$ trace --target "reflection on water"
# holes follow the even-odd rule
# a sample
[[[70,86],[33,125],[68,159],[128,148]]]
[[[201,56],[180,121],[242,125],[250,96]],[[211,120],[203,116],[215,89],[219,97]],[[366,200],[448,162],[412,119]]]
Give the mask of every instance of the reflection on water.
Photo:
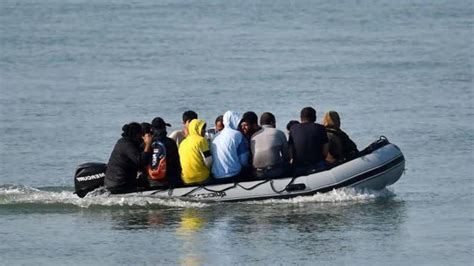
[[[287,250],[295,263],[304,263],[308,255],[326,254],[324,260],[328,260],[347,256],[356,255],[360,252],[367,252],[376,247],[385,243],[387,239],[402,239],[406,234],[402,226],[407,216],[405,202],[393,197],[357,202],[320,203],[316,202],[277,204],[257,204],[235,203],[211,204],[202,208],[169,208],[148,210],[144,209],[110,210],[109,216],[113,222],[113,228],[117,230],[143,230],[144,234],[159,234],[154,248],[172,253],[174,262],[184,265],[255,263],[264,259],[270,263],[279,263],[274,253],[278,250]],[[398,246],[389,247],[396,252]],[[166,246],[171,241],[175,246]],[[394,241],[391,243],[399,243],[402,241]]]
[[[202,228],[203,228],[205,222],[205,218],[201,217],[202,214],[200,214],[199,210],[192,208],[187,208],[181,212],[180,219],[180,225],[177,230],[177,234],[184,237],[184,238],[191,237],[194,233]]]
[[[182,247],[182,253],[180,259],[181,265],[202,265],[204,262],[203,257],[204,253],[200,251],[200,238],[198,237],[198,233],[204,226],[207,220],[203,216],[199,209],[192,208],[188,208],[183,210],[180,214],[180,221],[179,226],[176,230],[176,233],[179,239],[183,240]]]
[[[246,209],[235,212],[224,212],[229,216],[227,228],[230,232],[224,235],[227,239],[222,243],[232,243],[234,239],[241,239],[236,243],[258,243],[255,247],[257,253],[270,255],[277,249],[291,249],[295,256],[307,254],[313,254],[315,250],[319,253],[331,254],[335,257],[340,256],[339,252],[343,250],[350,253],[355,253],[362,248],[355,239],[367,238],[363,241],[375,246],[377,242],[383,242],[383,237],[402,238],[404,232],[400,229],[406,217],[405,202],[394,199],[383,199],[369,202],[329,203],[308,203],[295,205],[241,206]],[[260,246],[271,247],[272,251],[268,251]],[[227,250],[236,249],[229,246]]]
[[[155,209],[151,210],[137,209],[130,209],[108,210],[109,216],[113,224],[113,229],[118,230],[142,230],[147,234],[153,234],[153,232],[158,230],[168,237],[173,237],[172,242],[176,242],[176,249],[169,255],[177,260],[182,265],[200,265],[204,264],[206,254],[201,250],[202,236],[201,231],[206,228],[208,217],[212,217],[207,210],[192,208],[169,208],[165,209]],[[155,248],[161,252],[169,247],[161,246],[172,239],[161,239],[158,237],[154,242]]]

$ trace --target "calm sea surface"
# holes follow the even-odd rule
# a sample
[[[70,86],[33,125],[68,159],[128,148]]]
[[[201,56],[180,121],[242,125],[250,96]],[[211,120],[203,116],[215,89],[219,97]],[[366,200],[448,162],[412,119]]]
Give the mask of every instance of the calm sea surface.
[[[473,193],[474,107],[473,103],[474,13],[473,2],[468,0],[440,1],[273,1],[171,1],[1,0],[0,5],[0,265],[57,265],[136,265],[292,265],[472,265],[474,261],[474,202]],[[318,122],[326,110],[337,110],[341,115],[344,129],[362,149],[383,134],[402,149],[407,160],[406,172],[396,184],[383,191],[338,190],[325,194],[287,200],[223,204],[206,204],[148,198],[103,197],[79,199],[73,194],[73,174],[78,164],[90,161],[106,162],[125,122],[148,121],[160,115],[178,129],[183,110],[192,109],[209,122],[226,110],[273,112],[277,118],[277,127],[282,129],[290,119],[298,119],[300,108],[311,105],[318,110]]]

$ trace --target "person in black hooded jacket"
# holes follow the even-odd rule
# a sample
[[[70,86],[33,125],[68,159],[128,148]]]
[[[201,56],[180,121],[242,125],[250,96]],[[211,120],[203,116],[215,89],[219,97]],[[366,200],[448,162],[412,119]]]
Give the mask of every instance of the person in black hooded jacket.
[[[107,166],[106,174],[104,182],[107,189],[114,194],[132,192],[137,191],[137,187],[141,185],[137,179],[138,172],[143,172],[151,159],[151,148],[152,138],[151,134],[146,134],[142,136],[142,130],[141,125],[135,122],[133,122],[122,126],[122,137],[117,142],[110,156]],[[143,141],[143,149],[141,145]]]

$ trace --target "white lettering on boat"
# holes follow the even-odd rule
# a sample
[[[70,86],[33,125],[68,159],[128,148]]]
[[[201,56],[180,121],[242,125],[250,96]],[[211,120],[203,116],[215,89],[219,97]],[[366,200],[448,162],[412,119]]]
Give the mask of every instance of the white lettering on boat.
[[[189,195],[189,197],[198,198],[222,198],[226,196],[226,193],[224,192],[211,192],[209,193],[202,193]]]
[[[105,177],[105,173],[98,173],[100,174],[96,174],[82,177],[76,177],[77,181],[81,182],[93,180],[99,179],[103,177]]]

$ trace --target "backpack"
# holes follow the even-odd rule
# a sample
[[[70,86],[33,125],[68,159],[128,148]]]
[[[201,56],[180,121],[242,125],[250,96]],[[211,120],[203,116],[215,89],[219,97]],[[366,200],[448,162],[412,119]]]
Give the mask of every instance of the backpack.
[[[155,140],[152,144],[152,152],[153,150],[151,166],[150,164],[147,168],[147,171],[148,175],[151,180],[163,180],[166,176],[167,167],[166,152],[166,148],[163,142],[159,141],[160,140]]]

